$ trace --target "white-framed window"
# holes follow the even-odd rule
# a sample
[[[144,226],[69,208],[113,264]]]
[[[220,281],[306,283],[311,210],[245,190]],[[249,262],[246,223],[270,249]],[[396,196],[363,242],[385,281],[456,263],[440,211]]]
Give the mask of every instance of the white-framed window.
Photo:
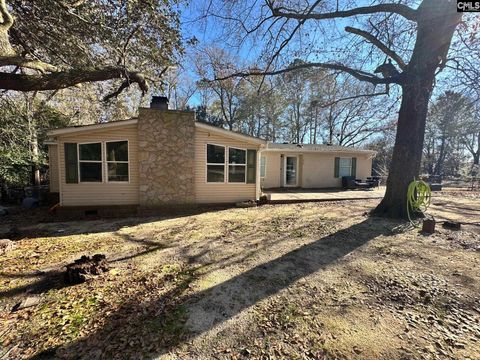
[[[265,177],[266,171],[266,158],[265,156],[261,156],[260,159],[260,177],[263,178]]]
[[[206,144],[206,183],[246,183],[247,167],[247,150],[238,148],[214,144]]]
[[[82,143],[78,144],[78,156],[79,178],[79,182],[102,182],[103,180],[102,143],[100,142],[96,142],[92,143]]]
[[[120,141],[107,141],[105,144],[106,152],[106,156],[107,182],[129,182],[129,149],[128,140],[122,140]]]
[[[352,174],[352,158],[340,158],[339,163],[339,177],[347,176],[351,176]]]
[[[224,146],[212,144],[207,144],[206,157],[206,170],[207,174],[206,179],[208,183],[225,183],[225,160],[226,147]]]
[[[245,149],[241,149],[230,147],[228,150],[228,183],[246,183],[246,165],[247,152]]]

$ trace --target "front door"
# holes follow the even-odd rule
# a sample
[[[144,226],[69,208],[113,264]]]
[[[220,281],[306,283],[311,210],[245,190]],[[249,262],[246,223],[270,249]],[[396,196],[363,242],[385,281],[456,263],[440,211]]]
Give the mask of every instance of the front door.
[[[297,176],[298,160],[296,156],[286,156],[285,159],[285,163],[284,170],[285,168],[284,177],[284,183],[286,187],[293,187],[297,186]]]

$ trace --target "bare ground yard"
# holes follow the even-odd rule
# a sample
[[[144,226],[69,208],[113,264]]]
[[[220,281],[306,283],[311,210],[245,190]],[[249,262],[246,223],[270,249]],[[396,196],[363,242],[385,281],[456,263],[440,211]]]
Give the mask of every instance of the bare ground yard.
[[[35,358],[85,358],[248,359],[324,359],[480,359],[480,226],[463,224],[461,231],[447,230],[438,225],[436,234],[426,236],[406,224],[367,216],[378,200],[346,202],[264,206],[250,209],[232,209],[171,218],[156,217],[18,225],[16,248],[0,256],[0,359]],[[434,216],[473,223],[480,221],[480,197],[478,193],[459,192],[438,194],[430,211]],[[62,267],[82,254],[106,253],[112,270],[82,284],[66,287],[61,276]],[[40,304],[11,313],[12,306],[28,297],[38,298]]]

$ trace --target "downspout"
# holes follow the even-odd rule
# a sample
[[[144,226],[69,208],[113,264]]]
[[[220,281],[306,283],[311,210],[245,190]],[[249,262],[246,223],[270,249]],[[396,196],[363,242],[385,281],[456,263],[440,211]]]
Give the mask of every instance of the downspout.
[[[266,148],[266,144],[261,144],[258,149],[257,153],[256,166],[256,200],[259,200],[262,192],[261,190],[261,186],[260,167],[260,163],[262,150]]]
[[[60,148],[64,145],[60,141],[58,137],[55,139],[57,143],[57,159],[58,169],[57,169],[59,192],[59,202],[60,206],[63,206],[63,193],[62,186],[63,182],[62,180],[61,171],[62,167],[65,168],[65,158],[63,159],[63,163],[61,163],[61,159],[60,154],[61,154],[61,150]]]

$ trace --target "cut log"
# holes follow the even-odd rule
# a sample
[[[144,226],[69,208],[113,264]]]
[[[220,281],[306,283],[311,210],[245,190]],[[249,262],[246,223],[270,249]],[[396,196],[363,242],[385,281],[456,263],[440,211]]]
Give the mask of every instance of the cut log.
[[[79,259],[75,260],[75,262],[66,266],[65,278],[65,282],[69,284],[77,284],[85,282],[88,278],[95,275],[99,275],[109,269],[108,263],[104,254],[97,254],[91,257],[83,256]]]

